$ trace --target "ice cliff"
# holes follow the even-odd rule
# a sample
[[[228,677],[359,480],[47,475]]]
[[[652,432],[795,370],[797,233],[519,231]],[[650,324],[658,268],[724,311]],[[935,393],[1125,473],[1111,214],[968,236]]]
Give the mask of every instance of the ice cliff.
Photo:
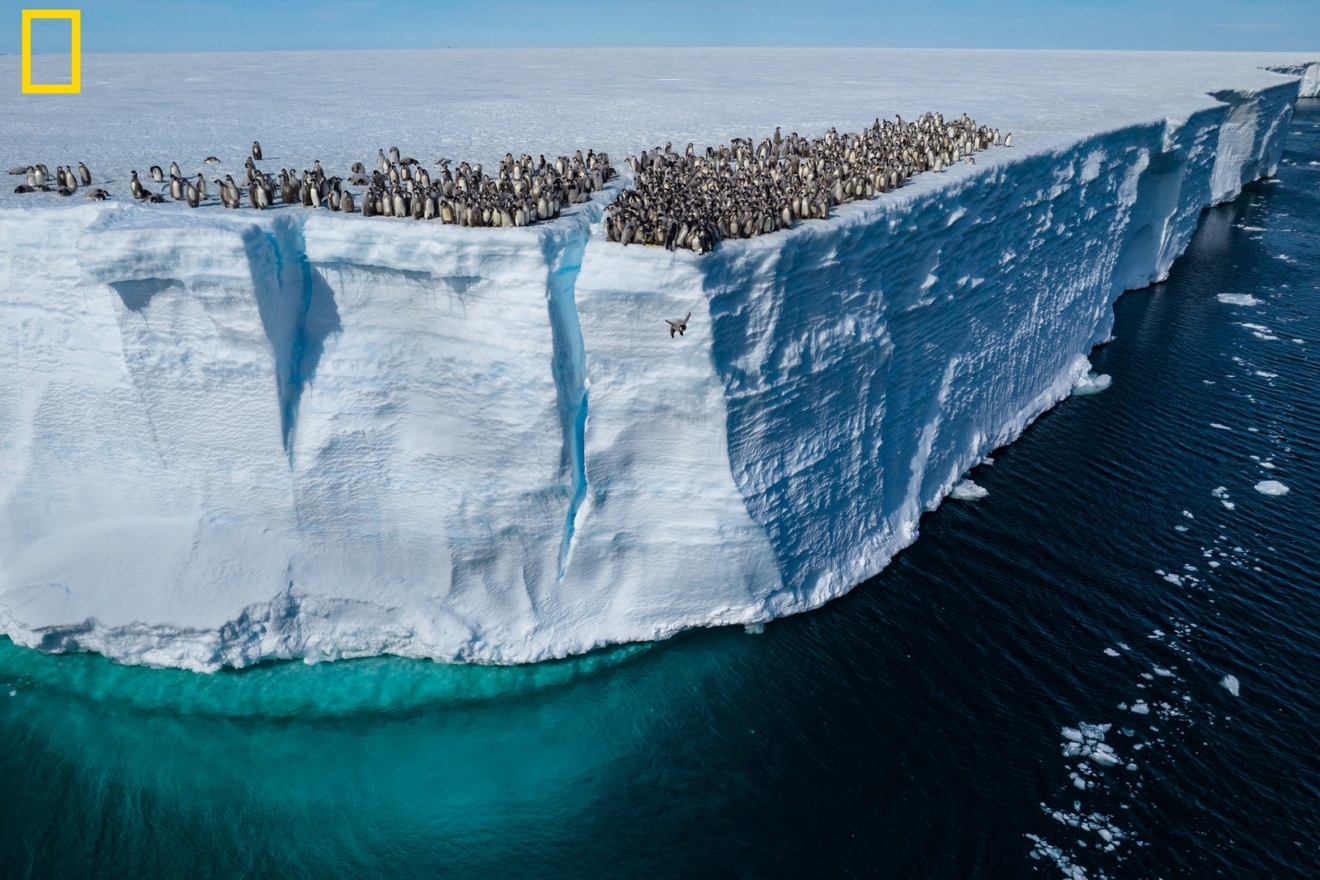
[[[119,203],[0,208],[0,307],[9,340],[0,350],[0,633],[45,650],[95,650],[122,661],[209,670],[278,656],[322,659],[383,653],[484,662],[531,661],[705,625],[757,622],[818,606],[881,570],[967,469],[1065,396],[1110,328],[1116,296],[1164,277],[1189,240],[1203,207],[1235,197],[1244,183],[1274,171],[1298,81],[1219,93],[1200,110],[1033,146],[1029,138],[820,221],[752,241],[724,243],[708,256],[610,244],[599,233],[600,210],[619,185],[550,225],[494,231],[297,211],[188,213]],[[690,313],[688,334],[672,340],[662,319]]]

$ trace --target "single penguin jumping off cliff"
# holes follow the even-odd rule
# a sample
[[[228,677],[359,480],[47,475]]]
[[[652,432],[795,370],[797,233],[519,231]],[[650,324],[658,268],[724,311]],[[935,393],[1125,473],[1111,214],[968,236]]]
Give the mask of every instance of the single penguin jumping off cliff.
[[[672,340],[677,332],[679,336],[683,335],[691,316],[690,311],[682,320],[674,320],[664,319],[669,326]]]

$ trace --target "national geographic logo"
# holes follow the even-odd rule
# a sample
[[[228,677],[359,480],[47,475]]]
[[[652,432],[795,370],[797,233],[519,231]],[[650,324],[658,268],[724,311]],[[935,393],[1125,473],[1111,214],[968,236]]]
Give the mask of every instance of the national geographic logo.
[[[77,9],[23,9],[22,14],[21,46],[22,92],[26,94],[79,94],[81,90],[81,11]],[[71,58],[71,74],[69,83],[32,83],[32,22],[36,19],[68,20],[70,24],[71,40],[70,54]]]

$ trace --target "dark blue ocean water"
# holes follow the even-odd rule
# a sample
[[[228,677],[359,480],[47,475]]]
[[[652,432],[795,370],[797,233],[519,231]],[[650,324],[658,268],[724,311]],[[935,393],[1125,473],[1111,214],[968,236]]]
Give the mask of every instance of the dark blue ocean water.
[[[772,623],[760,636],[726,628],[535,667],[488,669],[382,659],[311,666],[286,663],[212,676],[118,667],[92,655],[44,656],[0,640],[0,878],[791,876],[1168,878],[1320,877],[1320,268],[1320,107],[1309,101],[1295,117],[1278,179],[1250,186],[1237,202],[1209,211],[1169,281],[1120,299],[1114,340],[1091,358],[1114,384],[1102,394],[1068,399],[972,475],[991,494],[977,503],[948,502],[921,523],[922,538],[878,577],[820,611]],[[1071,732],[1085,740],[1101,733],[1114,758],[1063,754]],[[1270,478],[1289,487],[1286,496],[1263,495],[1253,487]],[[1255,306],[1222,301],[1219,294],[1250,295]]]

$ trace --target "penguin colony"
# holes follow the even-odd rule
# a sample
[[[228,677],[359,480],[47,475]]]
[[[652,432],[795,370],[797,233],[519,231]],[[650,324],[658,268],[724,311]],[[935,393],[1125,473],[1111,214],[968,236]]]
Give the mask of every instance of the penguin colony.
[[[493,176],[485,173],[481,164],[461,162],[451,171],[449,159],[439,158],[434,176],[415,159],[401,156],[397,147],[378,151],[376,166],[369,175],[363,162],[354,163],[347,179],[326,174],[318,159],[309,170],[281,168],[277,176],[265,173],[255,163],[263,158],[260,144],[254,140],[250,157],[245,160],[245,180],[235,181],[232,174],[214,180],[219,201],[225,208],[238,209],[246,203],[262,211],[279,203],[351,213],[360,208],[349,186],[366,187],[359,200],[362,215],[437,220],[449,224],[491,227],[525,226],[558,217],[564,206],[586,202],[617,174],[605,152],[587,151],[549,161],[524,154],[517,159],[508,153]],[[166,187],[169,197],[197,208],[208,200],[207,179],[199,172],[194,180],[185,178],[177,162],[171,162],[167,173],[159,164],[149,167],[150,180]],[[28,183],[15,189],[17,193],[49,191],[50,171],[43,165],[11,169],[11,173],[28,175]],[[165,194],[154,192],[133,169],[128,185],[134,199],[150,203],[166,202]],[[79,187],[73,172],[60,167],[55,175],[62,195],[71,195]],[[84,186],[92,180],[85,164],[78,164]],[[104,190],[95,190],[93,198],[108,198]],[[206,165],[220,162],[208,156]]]
[[[913,122],[879,120],[861,133],[840,135],[834,128],[810,141],[793,133],[784,138],[779,129],[758,143],[742,138],[698,154],[691,143],[681,155],[669,143],[626,160],[634,174],[634,183],[606,208],[605,231],[609,241],[690,249],[702,255],[724,238],[750,238],[791,227],[798,220],[828,218],[833,207],[900,187],[916,173],[938,171],[958,161],[974,162],[973,154],[994,145],[1011,146],[1011,136],[977,124],[965,114],[949,123],[938,113],[927,113]],[[378,150],[373,170],[354,162],[347,179],[326,174],[318,159],[310,169],[281,168],[277,176],[260,171],[261,145],[254,140],[241,184],[231,174],[213,181],[223,207],[268,209],[279,203],[362,215],[410,218],[474,227],[524,226],[558,217],[564,206],[586,202],[617,174],[606,153],[589,150],[553,160],[506,154],[495,173],[488,176],[480,163],[461,162],[451,170],[449,159],[439,158],[435,175],[396,148]],[[209,200],[206,177],[185,178],[176,161],[167,170],[153,164],[148,177],[166,191],[155,193],[132,170],[129,185],[133,198],[148,203],[165,203],[166,195],[195,209]],[[27,176],[16,193],[56,191],[65,197],[92,183],[91,171],[81,162],[51,172],[43,163],[10,169],[10,174]],[[100,188],[88,191],[88,197],[104,201],[110,193]],[[357,200],[349,187],[365,188]],[[220,163],[209,155],[204,164]]]
[[[627,161],[635,175],[633,183],[606,210],[605,231],[609,241],[690,249],[705,254],[724,238],[749,238],[791,227],[795,221],[828,218],[832,207],[899,187],[916,173],[939,170],[961,160],[974,163],[973,154],[992,145],[1011,145],[1011,134],[1001,140],[999,131],[978,125],[965,114],[947,123],[940,114],[926,113],[914,122],[878,120],[862,133],[840,135],[833,127],[823,137],[807,140],[794,133],[783,138],[779,129],[758,144],[749,139],[733,139],[732,144],[698,154],[690,143],[684,153],[673,152],[670,142]]]

